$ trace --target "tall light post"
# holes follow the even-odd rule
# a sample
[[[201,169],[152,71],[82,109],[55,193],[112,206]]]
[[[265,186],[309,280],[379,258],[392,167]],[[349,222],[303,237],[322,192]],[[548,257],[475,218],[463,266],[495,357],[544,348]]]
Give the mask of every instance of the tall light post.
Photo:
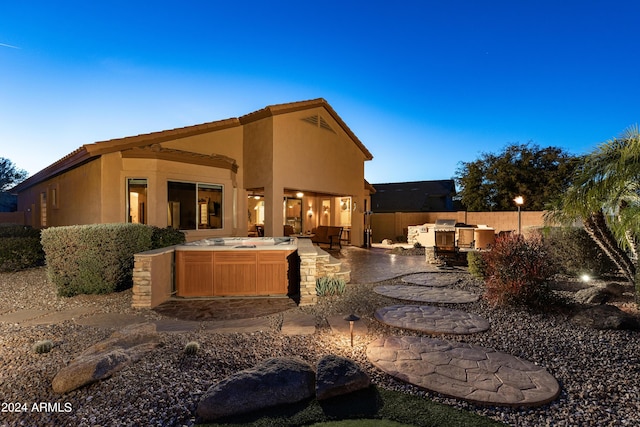
[[[524,199],[523,196],[518,196],[514,198],[514,202],[516,203],[518,210],[518,235],[522,234],[521,233],[521,207],[524,203]]]

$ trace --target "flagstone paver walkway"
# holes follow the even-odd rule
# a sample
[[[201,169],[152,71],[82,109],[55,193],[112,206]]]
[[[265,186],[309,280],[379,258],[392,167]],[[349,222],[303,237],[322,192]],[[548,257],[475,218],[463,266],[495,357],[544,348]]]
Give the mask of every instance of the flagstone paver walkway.
[[[420,331],[433,334],[470,334],[485,331],[489,329],[489,322],[480,316],[462,311],[440,307],[430,306],[406,305],[396,305],[379,308],[375,312],[376,319],[382,323],[400,328]]]
[[[413,274],[403,277],[401,280],[406,283],[425,286],[440,287],[444,287],[449,286],[456,283],[457,279],[453,275],[449,275],[444,273],[437,274],[431,273],[416,273],[418,274]]]
[[[375,366],[396,378],[434,392],[480,404],[512,406],[538,406],[552,401],[559,395],[560,389],[558,382],[546,369],[532,363],[492,349],[464,343],[425,337],[397,336],[381,337],[367,346],[367,357]]]
[[[316,325],[315,316],[303,313],[295,309],[284,312],[283,319],[280,332],[284,335],[311,335],[315,333],[316,329]]]
[[[440,288],[424,286],[406,285],[382,285],[374,288],[375,292],[382,295],[397,299],[406,300],[417,302],[444,303],[452,303],[459,304],[475,302],[479,299],[479,296],[473,293],[461,290],[445,288]]]

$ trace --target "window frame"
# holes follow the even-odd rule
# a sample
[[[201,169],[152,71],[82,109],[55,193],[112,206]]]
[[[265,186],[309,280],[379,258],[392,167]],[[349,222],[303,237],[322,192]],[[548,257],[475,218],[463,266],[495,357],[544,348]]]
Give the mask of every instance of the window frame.
[[[225,226],[224,204],[225,185],[218,183],[198,181],[177,180],[167,179],[167,207],[170,201],[169,199],[170,183],[183,184],[190,184],[195,186],[195,196],[193,201],[194,213],[194,218],[192,218],[195,223],[195,228],[184,228],[181,223],[179,229],[182,231],[216,230],[223,230]],[[221,193],[218,211],[214,216],[220,217],[220,227],[206,227],[208,228],[201,227],[200,218],[201,220],[201,210],[199,198],[199,194],[200,186],[210,186],[210,189],[218,189]]]
[[[125,223],[133,223],[130,220],[131,216],[130,214],[131,210],[130,199],[130,185],[132,181],[140,181],[145,180],[146,192],[145,196],[147,200],[142,214],[144,220],[137,222],[143,224],[148,224],[148,217],[149,183],[149,179],[146,177],[125,177]]]

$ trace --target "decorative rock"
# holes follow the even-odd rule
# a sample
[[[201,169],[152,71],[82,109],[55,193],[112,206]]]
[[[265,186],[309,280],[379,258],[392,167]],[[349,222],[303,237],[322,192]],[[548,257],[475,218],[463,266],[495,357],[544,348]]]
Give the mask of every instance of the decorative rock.
[[[587,288],[579,290],[574,294],[574,298],[578,303],[585,304],[603,304],[610,300],[613,295],[605,288],[594,286],[592,286]]]
[[[317,365],[316,388],[316,399],[321,400],[342,395],[366,388],[370,386],[370,377],[352,360],[334,355],[328,355],[319,360]]]
[[[615,297],[619,297],[622,296],[625,290],[625,286],[622,285],[618,283],[613,282],[605,284],[605,288],[609,293]]]
[[[159,336],[156,332],[154,324],[141,324],[131,325],[113,333],[111,337],[90,347],[74,359],[70,364],[59,371],[53,379],[52,384],[55,393],[65,393],[106,378],[121,370],[125,367],[137,361],[159,344]]]
[[[314,396],[315,384],[315,373],[312,366],[300,359],[294,358],[271,358],[256,366],[236,373],[209,388],[198,404],[197,413],[203,423],[223,417],[252,412],[257,410],[300,401]]]
[[[571,320],[575,324],[602,330],[608,329],[619,330],[640,330],[640,323],[637,318],[626,313],[615,306],[603,304],[588,308],[575,315]]]

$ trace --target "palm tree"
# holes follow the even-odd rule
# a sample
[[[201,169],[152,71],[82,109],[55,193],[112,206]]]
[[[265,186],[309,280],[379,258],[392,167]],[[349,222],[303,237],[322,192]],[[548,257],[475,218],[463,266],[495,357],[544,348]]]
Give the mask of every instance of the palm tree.
[[[566,192],[556,208],[546,218],[566,223],[581,219],[587,232],[609,258],[615,263],[627,280],[636,284],[636,303],[640,304],[640,284],[637,277],[638,265],[637,243],[640,236],[640,133],[637,125],[629,128],[619,137],[601,144],[591,153],[585,156],[582,163],[578,168],[571,186]]]

